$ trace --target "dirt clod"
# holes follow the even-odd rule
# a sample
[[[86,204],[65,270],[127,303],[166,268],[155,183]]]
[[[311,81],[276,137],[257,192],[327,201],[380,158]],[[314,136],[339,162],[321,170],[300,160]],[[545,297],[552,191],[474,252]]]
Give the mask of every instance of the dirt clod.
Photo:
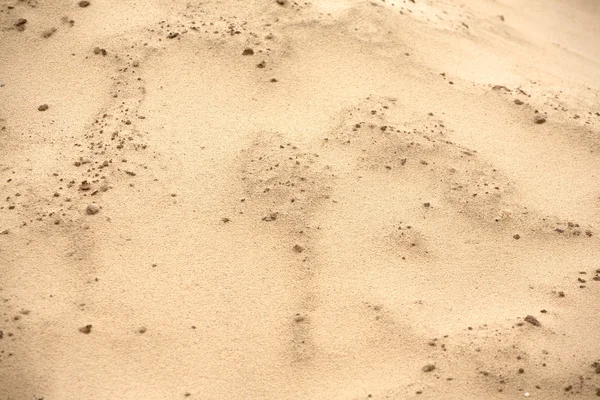
[[[96,204],[94,203],[90,203],[86,208],[86,212],[88,215],[92,215],[96,214],[100,211],[100,207]]]
[[[435,370],[436,368],[436,366],[432,364],[426,364],[422,369],[423,372],[431,372]]]
[[[21,18],[17,20],[17,21],[14,25],[18,31],[24,31],[27,23],[28,22],[27,19],[23,18]]]
[[[535,326],[541,326],[541,324],[535,317],[531,315],[527,315],[524,320],[529,323]]]
[[[263,221],[275,221],[277,218],[278,214],[276,213],[271,213],[262,218]]]

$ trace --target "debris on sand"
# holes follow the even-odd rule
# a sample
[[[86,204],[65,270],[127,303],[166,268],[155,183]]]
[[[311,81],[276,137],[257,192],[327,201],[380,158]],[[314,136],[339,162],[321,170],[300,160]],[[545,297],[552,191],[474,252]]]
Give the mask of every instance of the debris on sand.
[[[48,110],[49,107],[48,104],[43,104],[38,107],[38,111],[43,111],[41,112]]]
[[[287,0],[276,0],[277,4],[282,5],[280,6],[284,6],[287,2]]]
[[[266,67],[266,61],[262,60],[264,61],[262,61],[256,65],[258,67],[256,68],[261,68],[261,69]]]
[[[426,364],[422,369],[423,372],[431,372],[435,370],[436,368],[436,366],[432,364]]]
[[[17,21],[14,25],[18,31],[24,31],[26,26],[27,21],[28,23],[27,19],[23,18],[21,18],[17,20]]]
[[[167,35],[168,40],[169,39],[173,39],[177,37],[180,34],[176,32],[172,32]]]
[[[542,124],[546,122],[546,118],[540,115],[536,115],[534,118],[534,122],[537,124]]]
[[[242,55],[247,56],[255,55],[254,54],[254,50],[251,48],[245,48],[242,53]]]
[[[44,38],[48,38],[52,36],[57,30],[57,28],[53,27],[43,32],[42,37]]]
[[[143,326],[138,329],[138,333],[143,334],[147,331],[147,328],[144,326]]]
[[[541,324],[535,317],[531,315],[527,315],[524,320],[529,323],[533,325],[538,327],[542,325]]]
[[[295,246],[294,244],[293,250],[297,253],[302,253],[304,251],[304,247],[301,246],[297,244]]]
[[[79,7],[80,7],[84,8],[89,6],[90,4],[90,2],[85,0],[83,0],[78,3]]]
[[[80,328],[79,327],[79,331],[82,333],[86,334],[90,334],[92,329],[92,325],[90,324]]]
[[[108,55],[107,54],[107,51],[104,49],[99,47],[95,47],[94,50],[94,54],[98,55],[100,54],[104,56]]]
[[[96,204],[94,203],[90,203],[86,208],[86,212],[88,215],[92,215],[96,214],[100,211],[100,207]]]
[[[225,217],[224,217],[220,220],[224,223],[227,223],[231,221],[229,218]]]
[[[262,218],[263,221],[267,221],[267,222],[271,221],[275,221],[277,219],[278,213],[274,212],[276,213],[271,213]]]
[[[83,191],[87,191],[91,189],[91,185],[87,180],[83,180],[85,181],[82,181],[79,187],[79,190]]]
[[[519,99],[515,99],[514,102],[517,105],[522,105],[525,103]]]
[[[69,24],[71,27],[74,26],[75,21],[67,16],[63,16],[62,18],[61,16],[61,22],[64,24]]]
[[[508,91],[506,92],[511,92],[511,90],[505,86],[503,85],[494,85],[492,88],[492,90],[496,90],[496,91],[501,90]]]

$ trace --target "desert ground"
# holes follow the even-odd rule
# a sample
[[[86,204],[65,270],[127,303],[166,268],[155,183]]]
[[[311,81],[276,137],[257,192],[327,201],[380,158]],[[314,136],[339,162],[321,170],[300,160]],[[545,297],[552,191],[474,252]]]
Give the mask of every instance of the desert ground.
[[[589,0],[89,0],[0,0],[0,400],[114,399],[438,399],[597,398],[600,389],[600,2]]]

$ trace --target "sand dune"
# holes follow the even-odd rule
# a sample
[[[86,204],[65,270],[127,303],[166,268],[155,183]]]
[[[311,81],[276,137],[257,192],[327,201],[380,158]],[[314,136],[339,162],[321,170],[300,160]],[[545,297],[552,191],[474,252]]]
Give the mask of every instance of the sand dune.
[[[0,1],[0,399],[419,399],[594,398],[600,395],[600,133],[600,6],[596,1],[432,0],[313,0],[109,1]]]

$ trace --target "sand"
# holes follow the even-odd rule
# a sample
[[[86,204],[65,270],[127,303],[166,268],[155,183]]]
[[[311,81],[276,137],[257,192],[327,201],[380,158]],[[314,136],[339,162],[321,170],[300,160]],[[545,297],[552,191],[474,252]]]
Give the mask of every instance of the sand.
[[[600,7],[594,0],[371,0],[278,0],[120,0],[64,1],[4,0],[0,6],[0,399],[437,399],[594,398],[600,394]]]

